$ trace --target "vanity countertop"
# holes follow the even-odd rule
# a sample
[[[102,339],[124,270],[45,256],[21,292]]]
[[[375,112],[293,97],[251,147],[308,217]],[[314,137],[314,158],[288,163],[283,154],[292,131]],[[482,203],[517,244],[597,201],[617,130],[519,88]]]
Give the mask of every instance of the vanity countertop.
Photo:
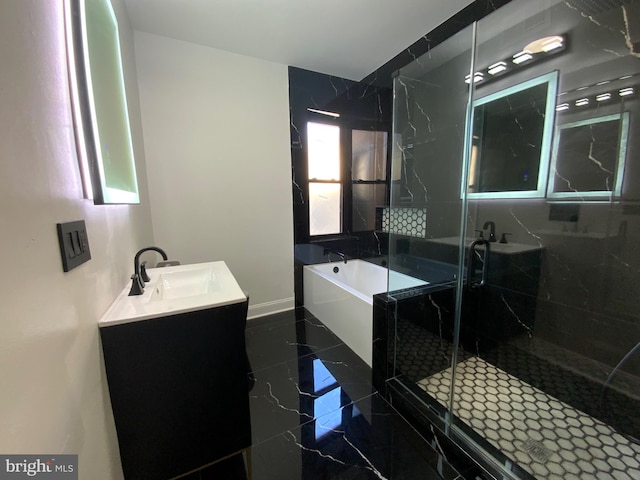
[[[518,243],[506,243],[492,242],[490,245],[490,251],[492,252],[509,255],[519,254],[529,252],[542,250],[544,247],[540,245],[534,245]],[[460,241],[460,237],[454,236],[448,237],[425,239],[429,242],[438,243],[447,245],[458,246]],[[467,248],[477,238],[468,238],[464,241]],[[480,246],[477,248],[481,249],[484,247]]]
[[[135,296],[128,296],[132,281],[128,282],[99,321],[99,327],[105,327],[211,308],[223,306],[246,301],[246,297],[236,280],[224,261],[211,262],[147,269],[150,281],[146,283],[144,294]]]

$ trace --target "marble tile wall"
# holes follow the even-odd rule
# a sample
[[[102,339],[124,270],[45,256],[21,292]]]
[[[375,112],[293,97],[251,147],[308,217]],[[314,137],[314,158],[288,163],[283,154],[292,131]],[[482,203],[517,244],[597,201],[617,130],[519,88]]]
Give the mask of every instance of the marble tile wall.
[[[401,70],[396,78],[396,118],[402,122],[394,133],[399,137],[403,176],[390,205],[427,209],[429,241],[460,236],[460,218],[466,216],[466,237],[473,238],[491,220],[498,238],[508,233],[507,248],[536,247],[540,253],[535,264],[512,262],[518,254],[506,252],[510,262],[501,264],[494,253],[489,258],[489,282],[483,294],[464,292],[460,359],[473,354],[625,433],[638,438],[637,398],[640,375],[640,317],[636,304],[640,291],[639,217],[640,183],[640,137],[631,126],[626,137],[620,129],[618,150],[607,158],[625,157],[624,168],[602,161],[604,144],[594,128],[586,142],[556,149],[584,162],[574,178],[553,167],[548,175],[578,186],[578,176],[597,168],[600,187],[612,193],[597,198],[589,193],[562,198],[544,193],[537,198],[472,199],[465,208],[459,196],[468,91],[463,79],[469,71],[473,33],[467,29]],[[539,104],[540,113],[554,118],[554,128],[611,116],[628,116],[630,125],[638,122],[640,77],[635,31],[640,25],[638,4],[623,2],[527,2],[515,0],[479,22],[477,32],[476,67],[478,71],[542,36],[564,34],[567,42],[565,50],[473,88],[474,98],[481,98],[555,70],[559,75],[555,103],[563,108],[546,112]],[[395,352],[405,352],[407,357],[444,346],[440,358],[451,358],[451,324],[444,329],[434,318],[452,310],[450,299],[433,311],[433,298],[428,298],[404,320],[419,326],[431,317],[430,332],[438,341],[415,346],[416,335],[407,335],[407,345],[395,345]],[[424,241],[391,234],[389,241],[392,268],[395,256],[413,255],[456,263],[457,249],[453,248],[445,259],[443,250],[428,249]],[[515,131],[513,141],[527,144]],[[619,193],[615,192],[616,179],[622,180]]]

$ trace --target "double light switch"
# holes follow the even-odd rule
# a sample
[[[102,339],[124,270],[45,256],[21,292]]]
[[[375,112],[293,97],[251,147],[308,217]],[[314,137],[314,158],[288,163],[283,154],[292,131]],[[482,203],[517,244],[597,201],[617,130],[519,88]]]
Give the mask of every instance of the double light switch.
[[[86,228],[84,220],[70,222],[57,224],[57,230],[63,266],[63,270],[67,272],[87,261],[91,258]]]

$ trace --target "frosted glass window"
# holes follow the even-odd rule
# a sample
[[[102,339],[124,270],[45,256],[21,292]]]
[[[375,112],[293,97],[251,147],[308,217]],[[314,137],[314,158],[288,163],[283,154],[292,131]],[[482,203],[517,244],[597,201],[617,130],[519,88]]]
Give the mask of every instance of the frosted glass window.
[[[385,180],[386,176],[387,142],[387,132],[359,130],[352,130],[352,180],[356,181],[360,180],[364,181]]]
[[[329,180],[340,181],[340,127],[333,125],[310,122],[307,125],[308,147],[308,178],[311,180]]]
[[[386,192],[386,184],[353,184],[353,212],[352,217],[353,231],[370,231],[375,230],[376,222],[376,207],[385,206]]]
[[[321,183],[309,182],[309,213],[310,235],[321,235],[341,233],[341,209],[342,187],[340,183]]]

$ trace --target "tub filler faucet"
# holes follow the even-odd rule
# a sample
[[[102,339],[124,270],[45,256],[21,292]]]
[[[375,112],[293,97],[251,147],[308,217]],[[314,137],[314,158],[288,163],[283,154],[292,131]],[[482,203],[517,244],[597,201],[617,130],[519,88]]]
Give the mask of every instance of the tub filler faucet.
[[[328,248],[325,247],[323,251],[323,255],[328,257],[329,262],[331,260],[330,255],[332,253],[339,256],[344,262],[345,264],[347,263],[347,259],[344,253],[334,249]]]
[[[153,246],[142,248],[137,252],[134,258],[134,272],[131,277],[132,281],[132,285],[128,296],[142,295],[144,292],[144,283],[150,280],[146,272],[146,262],[139,263],[140,256],[147,251],[155,251],[162,255],[164,261],[168,260],[167,254],[161,248]]]

